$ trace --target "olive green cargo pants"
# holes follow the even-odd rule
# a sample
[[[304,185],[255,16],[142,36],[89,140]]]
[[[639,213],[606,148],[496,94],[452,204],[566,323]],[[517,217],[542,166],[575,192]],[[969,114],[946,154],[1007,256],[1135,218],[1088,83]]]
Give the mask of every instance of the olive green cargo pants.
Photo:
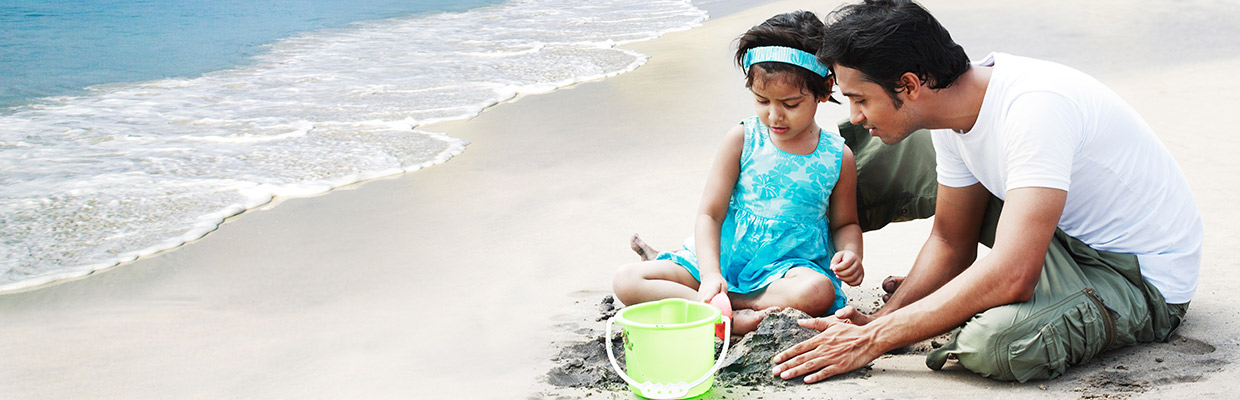
[[[1101,352],[1142,342],[1166,341],[1181,322],[1189,304],[1168,305],[1158,290],[1141,277],[1136,256],[1096,250],[1058,229],[1052,239],[1034,295],[1029,301],[996,307],[978,314],[954,331],[950,342],[927,355],[927,366],[939,370],[951,355],[957,358],[962,366],[981,375],[1001,380],[1025,381],[1054,378],[1064,373],[1067,367],[1084,363]],[[928,132],[917,132],[897,145],[884,145],[857,126],[842,121],[839,130],[854,153],[858,168],[858,211],[862,228],[866,231],[880,228],[890,222],[933,216],[937,187],[933,146]],[[992,196],[983,224],[981,243],[990,247],[1003,203]]]

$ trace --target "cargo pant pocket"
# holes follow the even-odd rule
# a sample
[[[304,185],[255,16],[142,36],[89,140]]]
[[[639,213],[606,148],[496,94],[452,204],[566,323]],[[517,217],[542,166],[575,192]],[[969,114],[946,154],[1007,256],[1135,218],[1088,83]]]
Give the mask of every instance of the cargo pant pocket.
[[[1014,325],[997,339],[996,357],[1006,358],[1006,372],[999,375],[1009,379],[1024,382],[1030,380],[1050,379],[1062,375],[1068,367],[1084,363],[1110,346],[1115,337],[1114,312],[1107,307],[1092,289],[1086,289]]]

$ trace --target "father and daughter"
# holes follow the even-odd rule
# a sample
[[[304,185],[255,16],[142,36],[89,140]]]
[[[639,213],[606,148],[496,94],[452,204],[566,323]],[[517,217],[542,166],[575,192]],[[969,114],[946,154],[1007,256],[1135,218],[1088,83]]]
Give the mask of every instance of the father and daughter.
[[[734,61],[745,71],[746,85],[752,93],[756,115],[746,119],[727,132],[707,178],[694,233],[679,251],[659,252],[634,235],[631,245],[644,261],[620,267],[613,281],[614,290],[621,303],[634,304],[672,297],[708,301],[720,293],[727,293],[733,307],[733,333],[749,333],[770,311],[790,307],[818,316],[832,313],[848,304],[840,283],[858,286],[862,281],[862,231],[858,224],[856,201],[856,168],[852,153],[838,134],[823,130],[814,119],[819,102],[833,101],[831,72],[813,54],[822,46],[823,21],[809,11],[777,15],[740,36]]]
[[[735,59],[745,73],[757,113],[729,131],[709,175],[693,236],[681,250],[659,253],[635,236],[631,245],[644,261],[620,267],[613,284],[617,296],[625,305],[672,297],[704,301],[726,292],[734,309],[735,333],[751,331],[773,308],[792,307],[823,318],[800,320],[800,324],[823,332],[774,356],[773,373],[785,379],[802,376],[808,384],[864,366],[886,352],[952,330],[952,340],[927,354],[927,366],[938,370],[950,359],[985,377],[1021,381],[1053,378],[1105,351],[1144,342],[1166,341],[1180,325],[1197,287],[1204,231],[1187,179],[1153,130],[1123,99],[1093,77],[1060,64],[997,52],[976,63],[927,10],[909,0],[865,0],[836,9],[825,23],[807,11],[776,16],[742,34]],[[880,310],[867,316],[847,306],[841,284],[859,285],[863,277],[861,232],[891,221],[935,215],[930,234],[905,278],[883,283],[890,296]],[[813,118],[819,102],[830,101],[833,87],[849,100],[850,124],[840,125],[844,136],[820,128]],[[871,199],[900,198],[899,213],[880,210]],[[932,204],[933,213],[906,211]],[[978,242],[992,249],[979,258]]]

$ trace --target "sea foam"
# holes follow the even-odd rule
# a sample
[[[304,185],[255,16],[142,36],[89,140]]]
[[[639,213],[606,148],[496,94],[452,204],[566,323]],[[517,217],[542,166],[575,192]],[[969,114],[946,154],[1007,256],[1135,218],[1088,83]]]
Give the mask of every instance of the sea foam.
[[[630,71],[644,63],[647,56],[613,46],[697,26],[707,15],[684,0],[577,0],[517,0],[470,10],[367,22],[280,40],[245,65],[196,77],[92,86],[85,95],[49,98],[5,112],[0,118],[0,250],[0,293],[80,276],[183,244],[212,232],[225,219],[270,202],[274,197],[315,195],[344,185],[441,164],[466,149],[466,141],[419,128],[437,121],[471,117],[494,105],[521,96]]]

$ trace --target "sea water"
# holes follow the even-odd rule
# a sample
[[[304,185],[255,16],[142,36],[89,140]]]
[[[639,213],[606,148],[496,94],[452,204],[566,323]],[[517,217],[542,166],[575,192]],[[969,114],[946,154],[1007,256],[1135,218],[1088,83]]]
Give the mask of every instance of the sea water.
[[[470,117],[502,101],[631,70],[644,63],[646,56],[614,46],[696,26],[707,14],[686,0],[413,0],[226,0],[222,1],[136,0],[123,2],[10,0],[0,6],[0,258],[0,293],[82,275],[185,243],[211,232],[226,218],[271,201],[273,197],[317,194],[354,182],[410,171],[446,161],[466,148],[466,141],[419,128],[434,121]]]

